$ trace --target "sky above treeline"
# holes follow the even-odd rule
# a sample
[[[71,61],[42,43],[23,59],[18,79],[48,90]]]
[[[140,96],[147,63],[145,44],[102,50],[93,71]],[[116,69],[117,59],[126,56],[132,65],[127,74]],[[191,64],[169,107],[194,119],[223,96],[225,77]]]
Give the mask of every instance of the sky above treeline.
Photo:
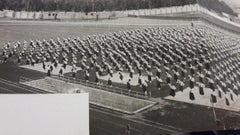
[[[233,10],[236,10],[234,11],[240,14],[240,0],[222,0],[225,1],[231,8],[232,6]]]

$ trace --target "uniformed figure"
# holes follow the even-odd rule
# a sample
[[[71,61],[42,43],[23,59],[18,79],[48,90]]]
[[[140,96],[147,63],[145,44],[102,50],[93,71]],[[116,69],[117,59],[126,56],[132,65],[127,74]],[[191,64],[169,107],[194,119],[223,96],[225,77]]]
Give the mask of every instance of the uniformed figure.
[[[156,76],[159,78],[161,77],[161,72],[160,68],[157,68]]]
[[[90,75],[88,71],[85,71],[85,79],[88,83]]]
[[[22,58],[19,54],[18,59],[18,64],[21,64],[21,60]]]
[[[202,73],[199,73],[199,82],[203,83],[204,81],[203,82],[204,76]]]
[[[170,84],[169,86],[170,88],[170,95],[173,97],[175,97],[176,93],[175,94],[176,90],[176,87],[175,86]]]
[[[192,73],[192,76],[195,72],[195,69],[192,65],[190,68],[191,75]]]
[[[35,60],[33,58],[31,61],[31,65],[34,66],[35,64]]]
[[[205,68],[208,70],[210,70],[210,62],[207,60],[205,63]]]
[[[157,87],[159,91],[161,88],[162,82],[163,82],[161,78],[157,77],[156,79],[157,81],[156,80],[157,83]]]
[[[141,85],[142,85],[142,79],[141,74],[138,78],[138,84]]]
[[[152,80],[152,72],[148,71],[148,81],[151,82]]]
[[[179,90],[183,92],[184,88],[184,83],[182,81],[178,80],[177,83],[179,87]]]
[[[27,55],[26,57],[26,64],[29,65],[30,63],[30,59]]]
[[[58,60],[55,60],[54,65],[55,68],[57,68],[58,64]]]
[[[178,78],[179,74],[180,73],[176,72],[174,74],[174,80],[177,81],[178,81]]]
[[[169,85],[171,82],[171,78],[172,78],[170,74],[168,72],[167,75],[166,81]]]
[[[99,71],[100,72],[98,72],[101,77],[103,74],[103,70],[100,66]]]
[[[193,77],[190,77],[189,85],[192,90],[194,88],[194,84],[195,80]]]
[[[53,70],[53,65],[50,65],[50,69],[52,73]]]
[[[5,54],[4,56],[4,60],[3,60],[5,64],[7,61],[8,57],[9,56]]]
[[[130,71],[129,76],[131,78],[133,78],[133,73],[134,72]]]
[[[109,76],[108,82],[108,84],[111,88],[112,84],[112,81],[110,77]]]
[[[233,102],[234,100],[233,95],[230,91],[230,97]]]
[[[182,78],[184,78],[187,72],[186,69],[182,69],[181,72]]]
[[[128,91],[131,91],[131,79],[129,79],[127,83],[127,87]]]
[[[142,67],[139,67],[138,70],[139,77],[140,76],[142,75]]]
[[[119,77],[121,81],[123,80],[123,76],[121,72],[119,72]]]
[[[111,77],[113,77],[113,70],[111,69],[109,74],[110,74]]]
[[[98,72],[96,72],[96,76],[95,81],[96,84],[99,84],[99,76]]]
[[[199,93],[200,95],[204,95],[204,89],[205,85],[204,84],[200,82],[199,85]]]
[[[219,89],[218,91],[218,97],[221,98],[222,98],[222,93]]]
[[[62,77],[63,75],[63,70],[64,69],[60,68],[59,73],[59,77]]]
[[[76,70],[74,68],[72,75],[72,76],[75,80],[76,76]]]
[[[145,94],[146,97],[147,95],[147,89],[148,85],[145,80],[142,84],[142,89]]]
[[[225,102],[228,107],[230,105],[229,101],[227,97],[225,97]]]
[[[210,99],[211,103],[217,103],[217,99],[214,91],[212,95],[211,93],[211,98]]]
[[[191,27],[194,27],[194,23],[192,21],[191,23]]]
[[[63,61],[63,63],[62,67],[65,69],[66,69],[67,63],[67,61]]]
[[[190,90],[189,97],[190,100],[195,100],[195,96],[193,92],[191,91],[193,90]]]
[[[47,76],[51,76],[51,71],[50,66],[47,71]]]
[[[214,81],[212,79],[208,79],[209,83],[209,87],[214,91],[215,91],[214,85]]]

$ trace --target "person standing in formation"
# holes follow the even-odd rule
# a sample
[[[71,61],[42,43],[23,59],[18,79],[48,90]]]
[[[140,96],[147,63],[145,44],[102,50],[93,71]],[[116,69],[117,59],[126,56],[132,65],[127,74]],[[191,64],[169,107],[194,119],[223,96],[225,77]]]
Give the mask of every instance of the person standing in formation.
[[[108,80],[108,84],[111,88],[112,86],[112,81],[110,77],[109,78]]]
[[[161,88],[161,86],[163,82],[161,78],[157,76],[156,78],[157,82],[157,87],[159,91]]]
[[[98,72],[94,73],[96,74],[95,82],[98,86],[99,84],[99,73]]]
[[[63,77],[63,68],[61,67],[59,71],[59,77]]]
[[[123,77],[122,72],[119,72],[119,77],[121,81],[123,81]]]
[[[131,91],[131,79],[129,79],[127,83],[127,88],[130,93]]]

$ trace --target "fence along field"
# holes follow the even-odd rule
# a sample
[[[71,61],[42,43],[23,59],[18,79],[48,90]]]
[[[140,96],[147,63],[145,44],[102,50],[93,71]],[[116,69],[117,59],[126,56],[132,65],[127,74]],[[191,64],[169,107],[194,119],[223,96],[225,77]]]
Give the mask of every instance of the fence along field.
[[[237,17],[224,13],[225,14],[220,14],[212,10],[210,11],[204,7],[198,4],[189,4],[191,5],[179,6],[167,7],[148,9],[129,10],[119,11],[112,11],[92,12],[87,13],[83,12],[61,12],[63,11],[57,12],[48,11],[40,12],[34,12],[20,11],[16,11],[8,10],[0,11],[0,17],[4,17],[12,19],[18,19],[39,20],[95,20],[110,19],[126,17],[130,15],[141,16],[162,15],[166,14],[171,17],[171,14],[183,13],[187,13],[198,12],[205,13],[216,17],[220,16],[226,20],[224,21],[232,21],[236,23],[240,23],[240,19]]]
[[[134,114],[149,108],[153,106],[156,103],[151,101],[143,99],[133,97],[124,95],[125,94],[116,93],[105,90],[101,88],[101,86],[94,85],[94,86],[90,84],[87,86],[82,85],[76,83],[80,81],[73,82],[75,81],[71,80],[65,80],[63,77],[61,81],[57,76],[57,79],[47,77],[43,79],[34,80],[30,80],[21,82],[23,84],[33,87],[49,91],[52,91],[58,93],[74,93],[80,90],[81,92],[85,92],[89,93],[89,97],[90,103],[96,105],[115,110],[121,112],[129,114]],[[114,90],[114,87],[109,89]],[[140,94],[139,97],[141,96]]]

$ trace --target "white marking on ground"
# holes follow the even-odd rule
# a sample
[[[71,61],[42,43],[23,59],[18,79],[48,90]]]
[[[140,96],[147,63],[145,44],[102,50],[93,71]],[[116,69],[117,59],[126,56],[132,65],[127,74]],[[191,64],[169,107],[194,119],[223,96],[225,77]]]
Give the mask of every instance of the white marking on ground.
[[[208,88],[204,88],[204,95],[200,95],[199,92],[199,87],[194,87],[192,91],[194,93],[195,99],[193,101],[189,99],[190,88],[188,87],[182,92],[180,91],[176,92],[176,93],[175,97],[169,96],[164,99],[166,99],[183,102],[192,104],[196,104],[206,106],[212,107],[212,102],[211,104],[210,99],[212,92],[212,90]],[[234,111],[240,111],[240,98],[234,94],[233,93],[233,97],[234,101],[232,101],[230,97],[230,93],[227,93],[226,96],[222,91],[222,97],[221,99],[218,95],[218,93],[216,90],[216,94],[214,94],[217,98],[217,104],[216,102],[213,106],[216,108],[217,108]],[[231,106],[227,106],[225,102],[225,96],[228,98],[230,105]]]
[[[131,80],[130,84],[133,86],[135,86],[139,85],[138,82],[139,75],[137,74],[133,74],[133,78],[132,79],[129,75],[129,73],[126,73],[122,72],[123,78],[123,80],[120,79],[120,76],[118,72],[117,73],[113,73],[113,77],[111,77],[110,75],[102,76],[98,77],[102,80],[108,81],[109,78],[111,78],[112,82],[114,82],[123,84],[127,84],[127,83],[129,80],[130,78]],[[148,77],[146,76],[141,76],[142,80],[143,83],[146,79],[148,82]],[[154,78],[156,77],[152,77],[152,80],[156,79]]]
[[[48,62],[46,64],[46,68],[44,71],[42,63],[35,64],[34,66],[30,65],[24,65],[20,66],[20,67],[33,70],[45,73],[47,73],[48,68],[49,68],[48,66],[52,65],[50,64],[52,63]],[[59,75],[59,72],[62,66],[62,64],[57,64],[59,65],[55,68],[53,65],[53,71],[50,73],[54,75]],[[63,69],[63,74],[72,72],[71,69],[72,71],[72,66],[68,65],[67,64],[66,69]],[[77,70],[81,70],[81,68],[79,67],[77,67]]]
[[[153,123],[151,124],[146,123],[143,121],[146,121],[146,119],[132,119],[127,117],[127,118],[117,115],[111,112],[111,113],[104,111],[102,111],[98,109],[92,108],[90,106],[90,110],[91,110],[105,114],[119,118],[120,118],[131,121],[132,122],[148,126],[156,128],[162,130],[174,133],[174,132],[178,131],[171,128],[175,128],[173,127],[169,128],[168,125],[163,124],[151,121],[147,121]],[[157,125],[154,125],[155,124]]]
[[[0,82],[8,85],[11,86],[21,89],[25,91],[32,92],[32,93],[36,93],[38,92],[28,89],[26,89],[15,84],[11,82],[6,80],[0,79]]]

